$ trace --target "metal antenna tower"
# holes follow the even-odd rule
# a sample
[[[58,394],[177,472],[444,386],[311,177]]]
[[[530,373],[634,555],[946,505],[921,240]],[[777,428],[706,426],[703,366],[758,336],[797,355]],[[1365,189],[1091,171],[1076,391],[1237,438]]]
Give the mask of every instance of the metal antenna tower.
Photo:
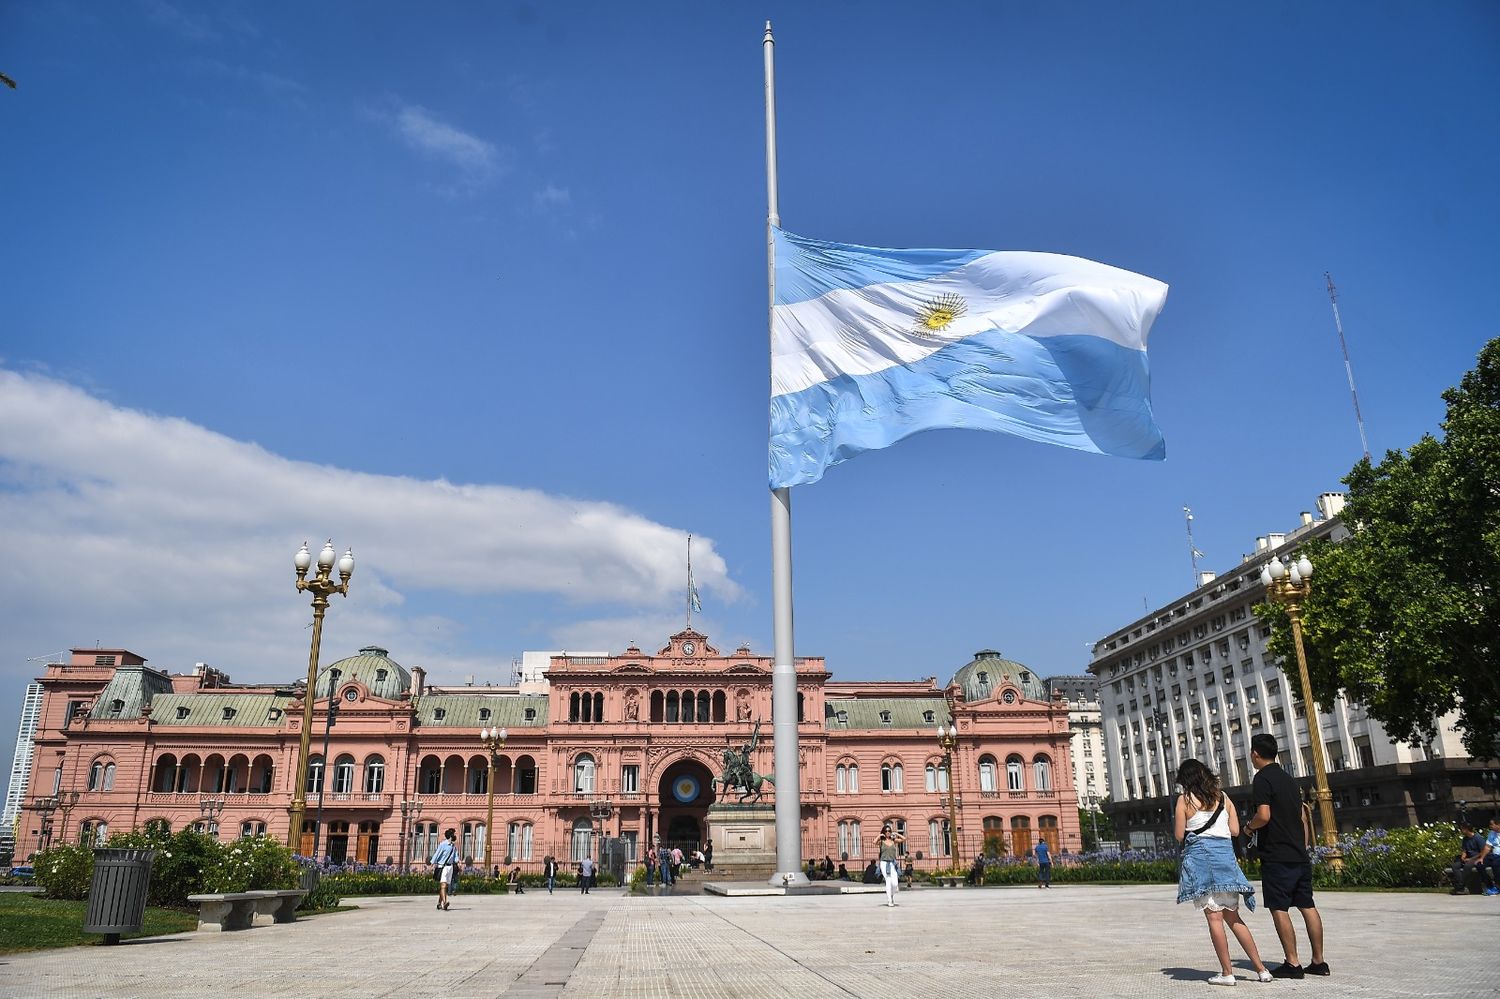
[[[1328,271],[1324,273],[1343,355],[1344,362],[1360,436],[1364,458],[1368,460],[1370,455],[1365,428],[1360,409],[1349,354],[1336,299],[1336,288]]]
[[[1199,584],[1199,571],[1198,560],[1207,556],[1195,547],[1192,528],[1194,517],[1190,507],[1184,505],[1183,510],[1185,517],[1187,538],[1189,545],[1193,576],[1193,589],[1197,588]]]

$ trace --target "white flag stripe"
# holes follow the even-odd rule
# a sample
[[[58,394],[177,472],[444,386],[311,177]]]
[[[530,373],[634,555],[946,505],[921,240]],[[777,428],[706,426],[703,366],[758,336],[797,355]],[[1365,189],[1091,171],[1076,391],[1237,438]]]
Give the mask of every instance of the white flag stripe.
[[[1039,338],[1087,333],[1132,349],[1145,350],[1148,329],[1164,303],[1167,285],[1148,277],[1078,257],[1025,251],[997,251],[935,278],[834,290],[818,298],[775,307],[772,338],[772,397],[797,392],[835,377],[871,374],[920,360],[957,341],[986,330],[997,329]],[[944,295],[958,295],[966,310],[942,330],[923,330],[917,317],[925,306]]]

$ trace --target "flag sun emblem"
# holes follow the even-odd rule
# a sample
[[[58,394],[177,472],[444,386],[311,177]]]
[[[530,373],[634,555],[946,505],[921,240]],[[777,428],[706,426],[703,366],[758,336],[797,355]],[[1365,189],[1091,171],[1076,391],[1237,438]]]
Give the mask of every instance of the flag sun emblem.
[[[917,309],[917,333],[936,333],[944,331],[957,319],[966,314],[968,305],[960,295],[950,293],[939,296],[924,303]]]

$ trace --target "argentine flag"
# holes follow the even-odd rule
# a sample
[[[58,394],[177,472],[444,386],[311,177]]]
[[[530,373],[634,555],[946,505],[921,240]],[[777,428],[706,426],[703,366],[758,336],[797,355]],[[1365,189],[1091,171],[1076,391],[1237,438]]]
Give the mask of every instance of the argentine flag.
[[[813,240],[775,229],[775,303],[773,307],[769,465],[772,489],[816,482],[826,468],[923,431],[942,428],[983,429],[1103,454],[1161,460],[1166,448],[1150,404],[1146,335],[1165,302],[1167,285],[1154,279],[1086,259],[1040,252],[875,248]]]

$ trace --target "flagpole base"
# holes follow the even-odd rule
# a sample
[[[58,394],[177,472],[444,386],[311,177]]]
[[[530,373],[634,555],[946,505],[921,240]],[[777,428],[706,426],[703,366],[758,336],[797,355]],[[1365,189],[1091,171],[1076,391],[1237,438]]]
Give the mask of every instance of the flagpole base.
[[[792,888],[803,887],[811,884],[805,873],[799,870],[790,872],[777,872],[770,877],[767,883],[777,887]]]

